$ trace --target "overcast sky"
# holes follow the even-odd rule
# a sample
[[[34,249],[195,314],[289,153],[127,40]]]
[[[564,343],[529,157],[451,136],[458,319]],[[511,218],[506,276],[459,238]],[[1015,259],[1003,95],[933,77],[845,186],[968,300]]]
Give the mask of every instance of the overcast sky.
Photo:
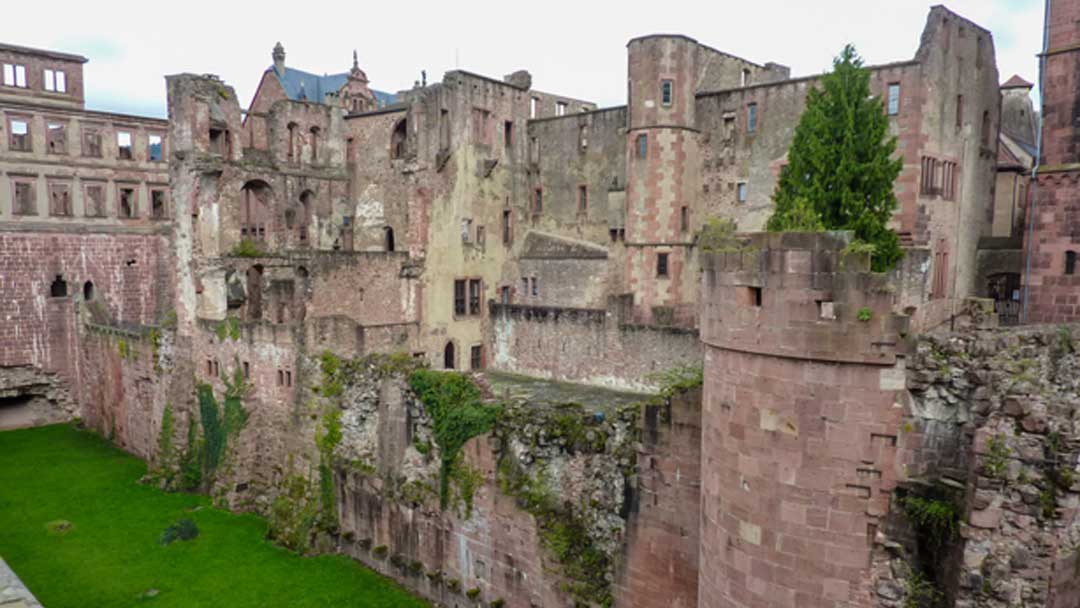
[[[78,53],[91,59],[85,67],[87,106],[92,109],[165,116],[164,75],[181,72],[214,73],[235,87],[245,108],[263,71],[271,64],[271,49],[279,39],[286,48],[288,66],[322,74],[347,71],[355,48],[373,88],[391,92],[410,87],[425,69],[430,83],[455,66],[498,78],[522,67],[531,71],[535,88],[610,105],[625,104],[626,42],[632,37],[652,33],[682,33],[719,49],[759,63],[772,61],[791,66],[794,76],[822,72],[846,42],[852,42],[870,65],[912,58],[932,2],[917,0],[696,0],[548,1],[446,0],[435,2],[270,2],[250,3],[196,0],[175,3],[54,0],[47,2],[11,2],[3,10],[3,42]],[[1042,25],[1043,0],[951,0],[945,6],[993,31],[1001,81],[1016,73],[1035,83]]]

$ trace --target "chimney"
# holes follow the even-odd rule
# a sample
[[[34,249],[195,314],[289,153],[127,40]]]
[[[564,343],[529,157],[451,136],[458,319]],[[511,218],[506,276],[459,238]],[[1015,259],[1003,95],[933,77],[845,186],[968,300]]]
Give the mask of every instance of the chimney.
[[[277,42],[273,49],[272,56],[274,64],[274,68],[278,75],[283,77],[285,73],[285,51],[283,45],[279,42]]]

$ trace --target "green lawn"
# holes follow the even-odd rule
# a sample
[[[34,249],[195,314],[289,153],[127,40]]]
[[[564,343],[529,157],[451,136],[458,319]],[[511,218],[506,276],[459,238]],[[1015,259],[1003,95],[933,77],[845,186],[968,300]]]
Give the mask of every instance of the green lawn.
[[[239,608],[244,607],[387,607],[404,608],[429,606],[394,583],[342,556],[298,557],[265,541],[266,522],[260,518],[210,508],[207,497],[183,494],[170,494],[135,483],[145,473],[146,465],[94,435],[64,425],[0,433],[0,554],[47,608],[125,607],[134,606]],[[196,539],[162,546],[157,542],[163,529],[185,516],[195,520],[201,533]],[[69,520],[74,528],[61,535],[49,533],[45,524],[57,520]],[[161,591],[155,598],[140,597],[148,588]]]

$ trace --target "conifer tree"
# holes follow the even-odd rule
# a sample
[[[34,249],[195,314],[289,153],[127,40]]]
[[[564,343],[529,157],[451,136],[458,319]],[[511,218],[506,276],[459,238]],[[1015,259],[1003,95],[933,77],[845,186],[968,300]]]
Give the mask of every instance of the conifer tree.
[[[902,161],[894,157],[896,138],[888,135],[888,120],[880,97],[870,95],[870,76],[853,46],[848,44],[834,60],[833,70],[822,77],[819,86],[808,90],[806,107],[797,126],[788,156],[788,164],[783,168],[774,194],[775,210],[767,225],[769,231],[808,230],[852,230],[857,239],[872,246],[872,268],[879,272],[891,269],[903,255],[896,233],[887,227],[897,205],[893,185],[902,168]]]

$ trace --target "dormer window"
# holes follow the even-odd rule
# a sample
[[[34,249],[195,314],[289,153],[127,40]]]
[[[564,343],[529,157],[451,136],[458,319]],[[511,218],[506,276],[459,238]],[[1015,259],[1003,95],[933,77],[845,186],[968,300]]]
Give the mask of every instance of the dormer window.
[[[66,74],[62,71],[50,69],[44,69],[44,90],[49,91],[63,93],[67,93],[66,80]]]
[[[26,69],[24,65],[4,63],[3,66],[3,84],[7,86],[27,88]]]

